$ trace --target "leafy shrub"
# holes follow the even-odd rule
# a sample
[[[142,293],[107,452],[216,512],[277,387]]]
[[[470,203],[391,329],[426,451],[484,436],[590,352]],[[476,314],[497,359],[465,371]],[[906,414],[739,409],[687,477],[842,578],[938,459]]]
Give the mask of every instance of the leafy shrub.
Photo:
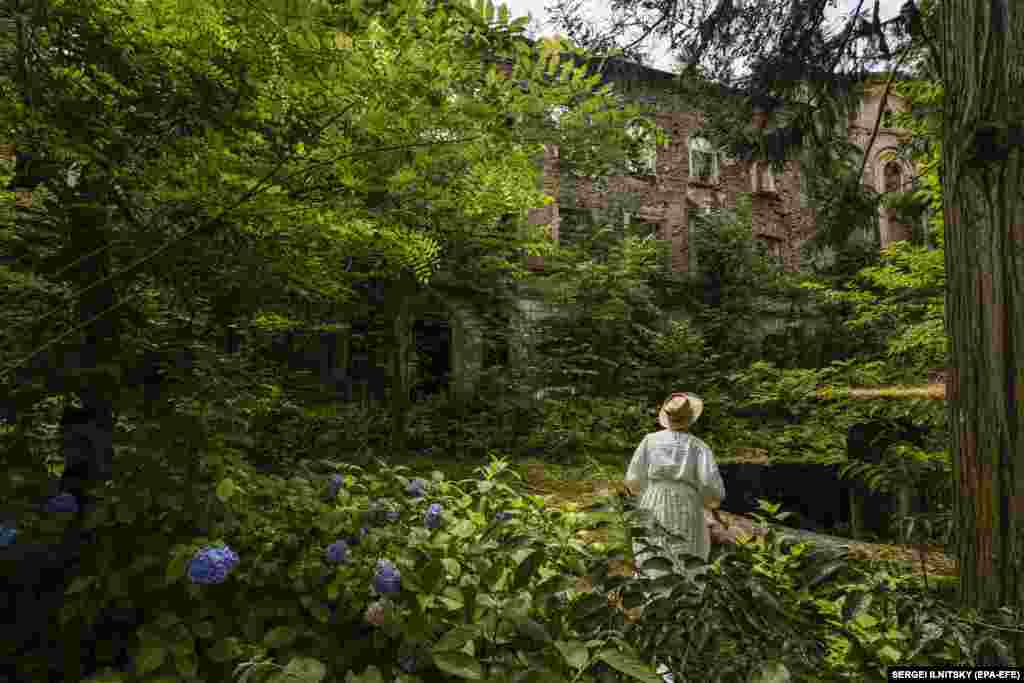
[[[145,611],[131,673],[111,674],[109,680],[141,681],[153,676],[175,676],[182,681],[230,680],[233,675],[246,675],[248,681],[373,679],[375,669],[385,680],[440,681],[471,677],[502,681],[534,670],[571,678],[575,670],[559,648],[568,640],[566,603],[555,598],[597,558],[574,537],[572,527],[556,513],[545,511],[537,498],[521,496],[501,478],[511,473],[504,462],[494,461],[471,480],[450,481],[437,471],[425,485],[430,497],[409,495],[412,479],[403,467],[370,470],[326,460],[289,478],[258,473],[220,440],[212,439],[206,452],[187,459],[149,451],[109,489],[87,522],[98,529],[96,546],[83,559],[83,571],[68,590],[61,617],[64,637],[71,639],[94,620],[100,608],[122,599]],[[634,661],[607,638],[608,657]],[[332,482],[333,474],[343,477],[340,487]],[[166,451],[186,447],[168,442]],[[335,493],[325,502],[324,489]]]
[[[543,453],[546,460],[565,462],[573,461],[584,453],[605,452],[631,453],[644,434],[659,429],[653,407],[635,400],[582,397],[546,398],[541,401],[543,417],[530,432],[527,442],[529,448]]]
[[[737,546],[715,549],[712,563],[703,575],[672,574],[656,576],[673,565],[667,552],[646,560],[635,577],[612,575],[602,567],[588,577],[595,592],[573,602],[572,625],[580,641],[616,632],[636,651],[646,653],[672,670],[677,681],[737,681],[784,670],[795,681],[886,681],[887,667],[898,664],[945,667],[990,657],[1007,667],[1012,660],[1009,643],[1001,637],[1020,626],[1021,615],[1004,608],[984,618],[951,608],[942,596],[924,590],[919,579],[901,574],[888,565],[854,563],[841,551],[816,549],[779,535],[769,525],[766,536],[741,540]],[[623,524],[635,524],[637,518],[628,500],[621,500],[616,507]],[[614,592],[622,609],[643,609],[640,618],[631,619],[604,599],[605,592]],[[694,570],[702,564],[698,558],[674,558]],[[765,512],[776,518],[777,506],[763,505]],[[643,533],[643,527],[633,527],[633,536]],[[754,515],[763,527],[769,519]]]

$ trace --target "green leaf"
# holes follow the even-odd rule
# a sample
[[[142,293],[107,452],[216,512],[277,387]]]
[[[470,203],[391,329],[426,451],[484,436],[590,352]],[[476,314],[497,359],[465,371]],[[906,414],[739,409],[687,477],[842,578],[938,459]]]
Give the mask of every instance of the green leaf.
[[[647,571],[670,571],[673,569],[673,565],[671,561],[662,557],[654,557],[647,560],[641,565],[641,569]]]
[[[861,612],[853,619],[854,623],[863,628],[869,629],[878,624],[878,619],[866,612]]]
[[[139,673],[144,675],[157,669],[162,665],[167,656],[167,649],[158,643],[148,642],[143,642],[135,659],[135,664]]]
[[[208,620],[202,621],[194,625],[193,632],[197,637],[204,639],[211,639],[215,634],[215,625],[213,621]]]
[[[97,578],[94,576],[79,576],[74,579],[65,592],[66,595],[76,594],[85,590],[96,582]]]
[[[438,669],[451,675],[470,680],[483,680],[483,668],[476,658],[461,652],[444,651],[440,652],[434,651],[433,660]]]
[[[175,656],[175,666],[177,671],[181,674],[188,677],[196,677],[198,670],[198,660],[194,654],[188,654],[190,655],[179,656]]]
[[[169,584],[176,582],[184,577],[188,567],[191,557],[187,549],[179,549],[168,564],[166,575],[166,582]]]
[[[890,663],[895,663],[900,661],[902,655],[900,651],[891,645],[887,644],[878,649],[878,656],[883,662]]]
[[[466,519],[462,519],[453,526],[450,530],[451,534],[459,538],[468,538],[472,536],[476,533],[476,527],[472,522]]]
[[[541,624],[531,619],[522,619],[517,622],[516,626],[519,632],[531,639],[543,643],[550,642],[552,639],[546,628]]]
[[[385,683],[385,679],[380,671],[376,666],[370,665],[362,674],[357,675],[350,671],[346,674],[345,683]],[[283,680],[281,683],[285,683]]]
[[[647,665],[630,655],[617,650],[608,649],[598,653],[596,658],[603,661],[616,670],[633,678],[648,683],[663,683],[662,677]]]
[[[870,593],[866,591],[858,591],[858,592],[847,595],[844,604],[842,614],[844,621],[849,621],[857,616],[869,607],[872,601],[872,597]]]
[[[461,575],[461,567],[458,561],[453,558],[443,558],[441,562],[446,572],[456,579]]]
[[[235,482],[230,478],[222,479],[216,488],[216,497],[223,503],[228,502],[235,494],[239,489]]]
[[[433,648],[434,652],[451,651],[455,651],[461,649],[468,642],[479,636],[479,629],[475,626],[460,625],[453,628],[444,635]]]
[[[303,657],[295,657],[289,661],[284,670],[285,673],[293,676],[296,683],[321,683],[327,674],[327,669],[325,665],[316,659]]]
[[[751,683],[787,683],[790,679],[790,672],[784,663],[776,661],[763,663],[751,678]]]
[[[539,549],[532,552],[520,563],[515,572],[515,577],[511,588],[515,590],[526,586],[533,577],[539,567],[542,565],[545,558],[545,552]]]
[[[208,655],[214,662],[223,663],[236,659],[241,656],[242,652],[240,641],[237,637],[228,637],[219,641],[208,651]]]
[[[830,562],[819,568],[813,574],[810,580],[806,583],[805,588],[810,589],[823,582],[841,570],[848,563],[841,561]]]
[[[590,660],[589,652],[586,646],[583,642],[576,640],[572,640],[567,642],[561,641],[555,641],[555,645],[570,667],[577,669],[584,669],[588,664]]]
[[[266,633],[262,641],[268,648],[275,649],[288,646],[296,640],[298,633],[296,629],[286,626],[279,626]]]

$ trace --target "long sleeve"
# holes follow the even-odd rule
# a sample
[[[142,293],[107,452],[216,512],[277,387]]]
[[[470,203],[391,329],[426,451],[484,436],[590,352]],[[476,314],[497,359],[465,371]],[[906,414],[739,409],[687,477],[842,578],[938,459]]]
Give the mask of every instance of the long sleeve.
[[[627,469],[626,478],[626,482],[638,482],[639,490],[641,494],[647,485],[648,471],[647,436],[645,436],[637,448],[631,461]]]
[[[711,450],[705,446],[701,455],[701,470],[700,474],[702,493],[706,504],[710,502],[719,502],[725,498],[726,494],[724,483]]]

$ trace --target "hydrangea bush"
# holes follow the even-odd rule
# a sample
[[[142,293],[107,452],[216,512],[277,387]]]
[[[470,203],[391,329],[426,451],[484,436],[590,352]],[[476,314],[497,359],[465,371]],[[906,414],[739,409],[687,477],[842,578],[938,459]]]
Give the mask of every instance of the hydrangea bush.
[[[610,659],[642,680],[654,670],[613,633],[581,642],[568,628],[575,579],[602,558],[578,540],[571,520],[544,508],[539,498],[517,494],[506,478],[515,476],[504,461],[494,460],[471,479],[450,482],[438,471],[428,480],[411,478],[405,468],[383,466],[372,472],[350,464],[324,462],[289,479],[257,472],[227,446],[203,461],[207,495],[193,498],[168,486],[173,474],[149,474],[162,485],[152,497],[137,495],[144,487],[127,474],[89,516],[89,526],[104,527],[103,542],[69,590],[62,617],[66,626],[87,621],[103,604],[127,598],[146,611],[131,675],[110,673],[111,680],[231,681],[247,676],[246,683],[297,681],[511,681],[534,671],[554,680],[593,681],[598,662]],[[109,550],[131,548],[131,558]]]

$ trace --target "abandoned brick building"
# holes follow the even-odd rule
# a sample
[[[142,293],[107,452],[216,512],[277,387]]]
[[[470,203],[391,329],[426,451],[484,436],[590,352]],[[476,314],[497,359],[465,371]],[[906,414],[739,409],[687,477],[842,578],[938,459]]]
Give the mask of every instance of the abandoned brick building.
[[[635,198],[636,218],[654,227],[661,238],[670,240],[673,268],[685,272],[694,262],[689,246],[690,217],[698,212],[719,208],[733,208],[742,194],[751,195],[754,234],[785,269],[794,270],[799,267],[801,246],[814,233],[815,221],[803,190],[804,185],[799,162],[789,161],[780,173],[764,162],[741,162],[718,151],[709,140],[695,135],[702,125],[702,113],[661,103],[657,91],[643,86],[673,80],[675,75],[644,66],[619,61],[628,68],[610,71],[629,75],[628,82],[616,82],[615,75],[607,79],[627,95],[656,106],[655,122],[672,138],[667,146],[650,145],[646,159],[634,165],[630,174],[606,178],[600,182],[567,174],[561,166],[557,147],[547,145],[544,156],[544,191],[556,201],[531,213],[531,222],[549,225],[552,238],[559,241],[560,228],[566,216],[574,218],[582,211],[606,209],[610,196],[625,195]],[[868,158],[862,182],[880,194],[907,190],[913,170],[907,162],[892,157],[889,153],[894,151],[905,132],[892,127],[891,113],[904,110],[905,104],[900,97],[889,92],[881,126],[873,143],[871,136],[883,97],[882,84],[868,85],[861,107],[849,120],[849,138]],[[879,234],[872,238],[880,248],[911,237],[911,227],[897,223],[889,209],[879,208]],[[534,267],[541,268],[540,259],[534,259]],[[510,65],[499,65],[508,74]]]

